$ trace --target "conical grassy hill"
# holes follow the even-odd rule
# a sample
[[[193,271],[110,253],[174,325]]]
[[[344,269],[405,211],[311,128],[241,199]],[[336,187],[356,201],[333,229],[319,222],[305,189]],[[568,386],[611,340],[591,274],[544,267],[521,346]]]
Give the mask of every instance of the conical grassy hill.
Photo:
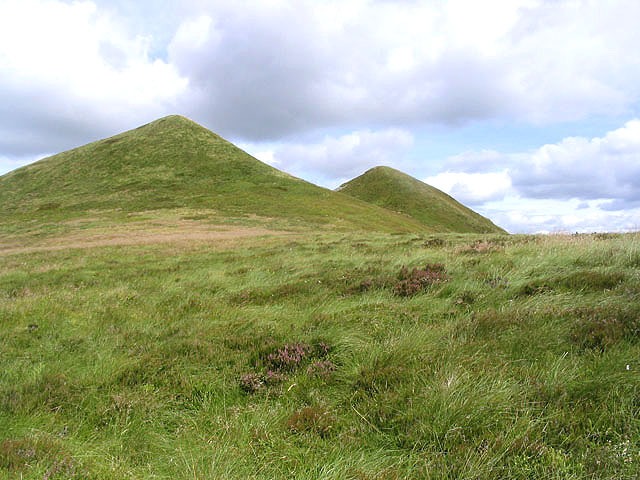
[[[277,220],[282,224],[296,226],[320,225],[348,229],[407,232],[431,230],[417,221],[343,194],[319,187],[284,173],[261,162],[205,128],[182,116],[169,116],[127,132],[49,157],[0,177],[0,226],[29,221],[59,222],[113,213],[122,214],[176,209],[213,212],[217,219],[258,217]]]
[[[344,184],[338,188],[340,192],[396,212],[401,212],[440,232],[473,233],[505,233],[489,220],[461,204],[445,193],[410,176],[392,168],[380,166],[369,170],[360,176]]]

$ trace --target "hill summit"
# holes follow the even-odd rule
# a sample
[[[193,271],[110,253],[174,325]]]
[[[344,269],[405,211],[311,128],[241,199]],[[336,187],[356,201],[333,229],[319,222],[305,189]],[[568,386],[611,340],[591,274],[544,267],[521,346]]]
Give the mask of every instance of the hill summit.
[[[332,229],[395,232],[494,232],[502,231],[490,222],[443,193],[393,169],[382,167],[374,169],[344,185],[340,193],[326,189],[287,174],[260,161],[209,130],[182,116],[172,115],[123,133],[46,158],[0,177],[0,226],[6,230],[33,223],[55,225],[68,224],[75,219],[108,218],[107,225],[139,213],[180,211],[187,218],[197,217],[211,223],[249,221],[277,223],[279,227],[313,228],[320,226]]]
[[[253,218],[276,219],[284,226],[324,225],[333,228],[399,232],[424,231],[424,225],[414,220],[351,197],[322,188],[282,172],[258,160],[209,130],[182,116],[172,115],[115,136],[58,154],[21,168],[0,177],[0,225],[35,220],[51,222],[67,222],[73,219],[116,214],[119,218],[130,213],[181,209],[207,213],[212,221]]]
[[[338,191],[393,211],[403,213],[440,232],[475,233],[505,233],[489,220],[463,205],[445,193],[402,172],[386,166],[379,166],[369,170],[360,176],[340,186]]]

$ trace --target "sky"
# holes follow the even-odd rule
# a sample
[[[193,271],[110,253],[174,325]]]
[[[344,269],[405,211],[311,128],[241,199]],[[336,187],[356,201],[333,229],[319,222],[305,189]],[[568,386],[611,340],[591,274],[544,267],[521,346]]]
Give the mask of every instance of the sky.
[[[639,0],[239,0],[234,2],[214,0],[0,0],[0,175],[46,156],[136,127],[168,114],[181,114],[218,133],[261,160],[313,183],[333,188],[375,166],[389,165],[443,190],[513,233],[623,231],[640,230],[640,28]]]

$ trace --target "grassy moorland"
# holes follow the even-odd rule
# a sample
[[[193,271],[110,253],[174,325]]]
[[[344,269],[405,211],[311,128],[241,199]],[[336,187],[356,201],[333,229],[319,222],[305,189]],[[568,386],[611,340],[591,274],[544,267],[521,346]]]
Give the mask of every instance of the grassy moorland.
[[[82,228],[72,246],[56,249],[32,239],[0,256],[0,478],[49,479],[206,479],[282,479],[637,478],[640,470],[640,239],[639,235],[534,236],[324,233],[252,236],[221,240],[204,236],[185,241],[163,236],[161,241],[82,244]]]

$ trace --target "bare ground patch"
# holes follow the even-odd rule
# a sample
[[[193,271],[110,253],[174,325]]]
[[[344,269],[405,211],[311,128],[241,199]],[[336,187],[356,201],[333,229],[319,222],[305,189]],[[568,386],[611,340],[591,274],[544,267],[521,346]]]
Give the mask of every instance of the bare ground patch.
[[[8,242],[0,239],[0,256],[47,251],[56,251],[70,249],[117,246],[132,246],[162,244],[175,244],[179,245],[211,243],[217,245],[255,237],[287,235],[291,232],[272,230],[260,227],[250,227],[219,225],[206,225],[196,222],[182,220],[171,224],[136,224],[124,226],[120,226],[110,229],[103,228],[67,234],[53,238],[49,238],[26,245],[12,239]]]

